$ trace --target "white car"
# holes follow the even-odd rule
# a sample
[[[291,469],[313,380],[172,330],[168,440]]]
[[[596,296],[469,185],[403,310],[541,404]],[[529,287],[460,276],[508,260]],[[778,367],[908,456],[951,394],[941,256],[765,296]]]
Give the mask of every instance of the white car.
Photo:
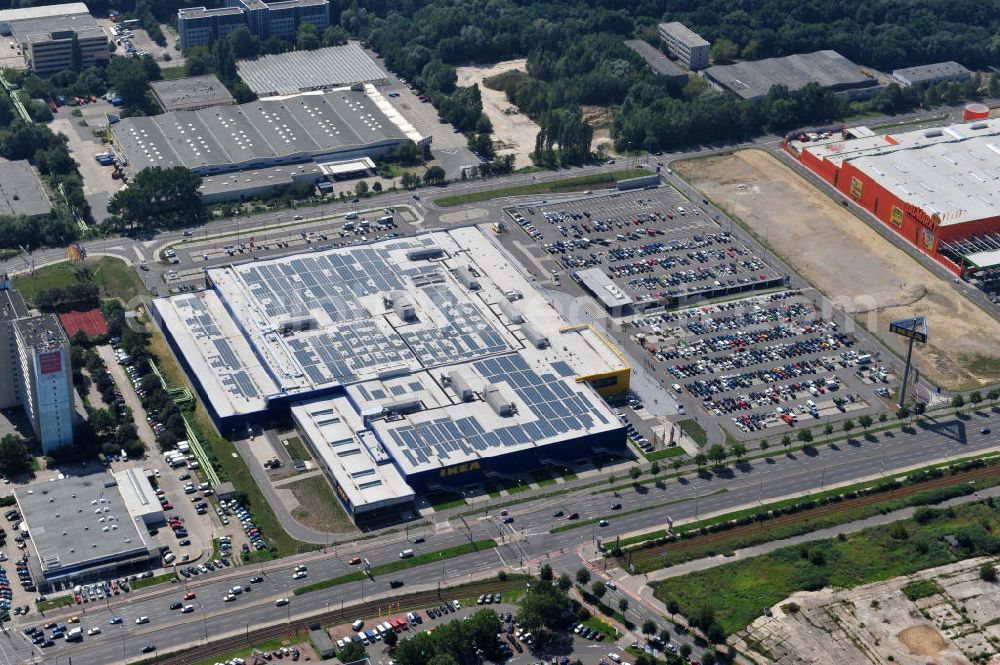
[[[289,604],[290,602],[288,598],[280,598],[275,601],[275,605],[278,607],[284,606]]]
[[[150,620],[147,616],[141,616],[135,619],[135,624],[140,625],[144,624],[148,624]]]
[[[101,628],[96,626],[91,628],[87,631],[87,635],[90,636],[97,635],[101,634]]]
[[[305,571],[298,571],[293,574],[293,580],[296,580],[301,579],[307,577],[307,572]]]

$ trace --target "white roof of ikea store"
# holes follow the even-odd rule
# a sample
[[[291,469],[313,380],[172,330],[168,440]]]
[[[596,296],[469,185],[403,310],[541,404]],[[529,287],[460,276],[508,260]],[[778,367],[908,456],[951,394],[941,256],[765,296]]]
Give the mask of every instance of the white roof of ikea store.
[[[847,161],[904,201],[918,206],[929,215],[938,215],[942,226],[955,224],[1000,215],[1000,117],[934,128],[845,140],[838,133],[826,140],[815,142],[796,142],[795,147],[838,166]]]
[[[519,292],[524,298],[510,304],[521,310],[527,323],[551,342],[544,355],[551,367],[543,373],[577,377],[628,368],[627,363],[589,326],[572,326],[543,297],[482,230],[473,227],[207,269],[214,290],[156,299],[153,304],[220,416],[251,413],[265,409],[268,395],[307,395],[314,390],[419,373],[424,370],[472,362],[503,354],[534,354],[534,346],[524,341],[523,325],[508,321],[498,305],[508,292]],[[416,311],[416,321],[401,321],[390,300],[403,291]],[[480,289],[471,293],[453,274],[460,266],[477,271]],[[437,258],[409,258],[410,251],[433,248],[441,253]]]
[[[303,91],[379,81],[386,78],[387,74],[378,65],[358,44],[353,42],[345,45],[329,47],[310,51],[293,51],[280,54],[266,55],[256,59],[238,61],[237,66],[240,78],[258,95],[292,94]]]

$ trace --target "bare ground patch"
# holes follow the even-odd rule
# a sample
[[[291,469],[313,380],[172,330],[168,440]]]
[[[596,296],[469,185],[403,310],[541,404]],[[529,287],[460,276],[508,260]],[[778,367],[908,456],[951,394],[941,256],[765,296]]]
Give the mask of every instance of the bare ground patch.
[[[534,148],[535,140],[540,128],[537,124],[508,101],[504,92],[488,88],[483,85],[484,79],[512,70],[526,71],[526,60],[522,58],[501,62],[486,66],[465,66],[457,68],[457,84],[464,87],[479,84],[484,112],[489,118],[493,126],[495,139],[501,147],[496,150],[499,155],[511,154],[515,156],[515,169],[532,166],[530,155]]]
[[[948,281],[927,270],[905,252],[895,247],[773,156],[760,150],[745,150],[729,155],[674,162],[673,169],[736,219],[839,307],[855,314],[857,320],[899,353],[904,349],[903,339],[887,332],[889,321],[923,314],[927,316],[932,341],[914,348],[915,363],[926,378],[948,389],[968,389],[1000,381],[1000,323],[956,292]]]
[[[899,633],[898,638],[907,648],[911,654],[919,656],[935,656],[949,645],[938,631],[931,626],[926,624],[908,627]]]

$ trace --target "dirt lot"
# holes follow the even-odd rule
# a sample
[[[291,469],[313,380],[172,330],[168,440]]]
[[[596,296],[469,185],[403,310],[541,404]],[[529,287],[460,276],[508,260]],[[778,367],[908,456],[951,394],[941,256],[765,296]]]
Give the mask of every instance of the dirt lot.
[[[735,642],[758,663],[770,665],[810,664],[815,665],[863,664],[868,663],[883,665],[890,659],[901,665],[966,665],[979,655],[995,653],[1000,609],[994,584],[979,580],[979,566],[985,559],[969,560],[845,591],[826,589],[816,592],[801,592],[772,608],[773,617],[762,616],[736,637]],[[911,602],[900,589],[916,580],[935,580],[942,591]],[[786,611],[789,600],[800,607],[797,611]]]
[[[505,110],[517,109],[508,101],[504,92],[490,89],[481,84],[484,79],[511,70],[525,70],[526,62],[524,58],[496,63],[487,67],[467,66],[457,68],[458,86],[479,85],[481,93],[484,111],[493,124],[495,140],[506,146],[496,151],[501,155],[515,154],[515,169],[533,165],[529,156],[534,147],[534,142],[540,128],[535,122],[520,112],[505,114]]]
[[[731,155],[675,162],[674,170],[749,228],[757,237],[839,307],[854,313],[858,321],[900,352],[903,348],[903,339],[887,332],[889,321],[923,314],[928,318],[931,343],[916,346],[914,353],[917,367],[932,382],[949,389],[967,389],[1000,381],[1000,323],[955,292],[950,283],[927,270],[772,156],[760,150],[744,150]]]

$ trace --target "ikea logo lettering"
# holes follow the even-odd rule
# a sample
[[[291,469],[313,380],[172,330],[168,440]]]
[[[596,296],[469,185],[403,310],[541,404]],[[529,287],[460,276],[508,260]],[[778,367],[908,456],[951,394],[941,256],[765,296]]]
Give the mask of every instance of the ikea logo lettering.
[[[351,503],[342,487],[338,483],[337,487],[337,491],[343,502],[347,505],[351,505]]]
[[[457,465],[440,470],[439,477],[444,477],[456,475],[480,469],[482,465],[478,462],[471,462]]]

